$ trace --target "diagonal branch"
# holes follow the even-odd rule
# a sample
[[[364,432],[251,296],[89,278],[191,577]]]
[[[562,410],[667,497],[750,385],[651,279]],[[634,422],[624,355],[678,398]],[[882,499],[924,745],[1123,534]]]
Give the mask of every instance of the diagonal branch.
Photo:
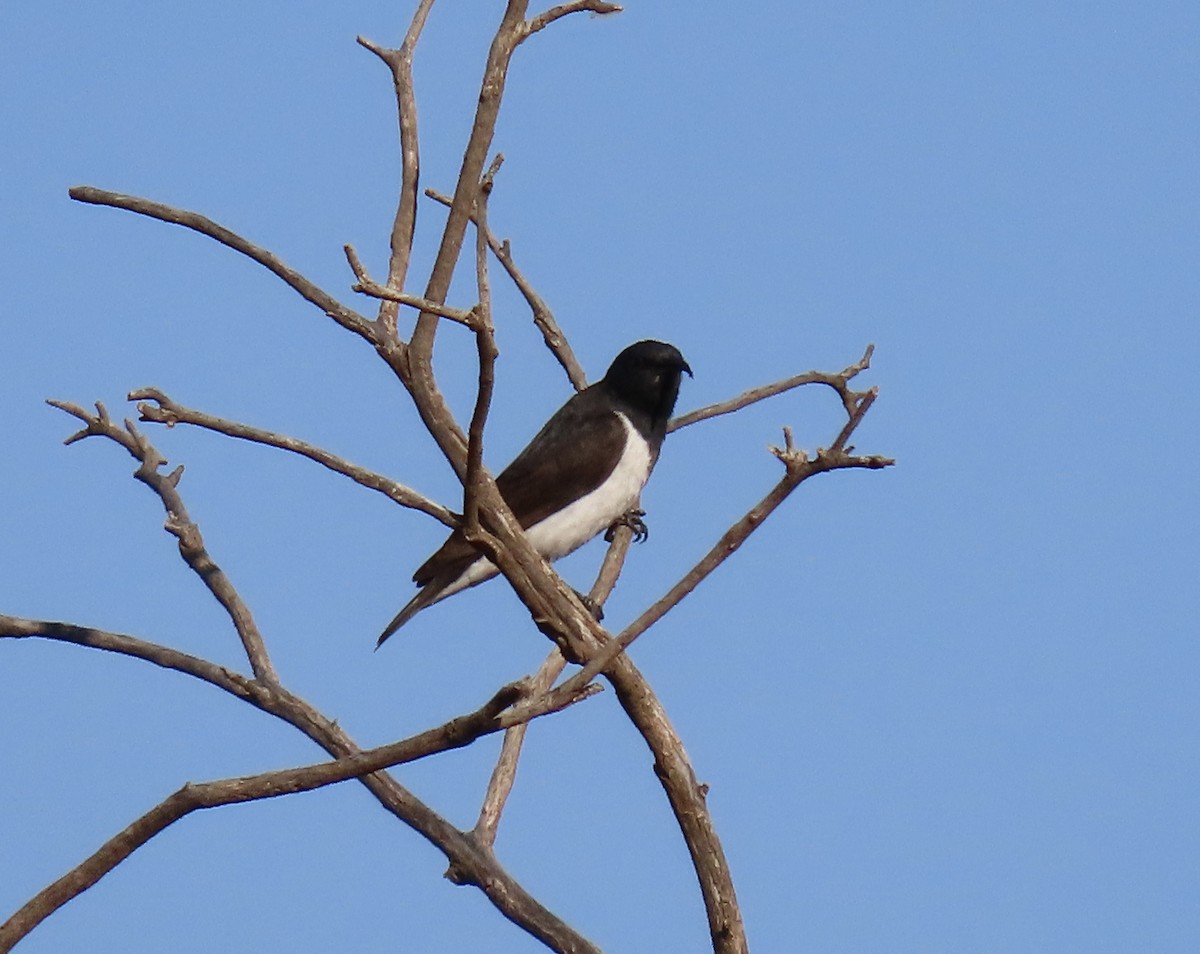
[[[164,528],[177,538],[180,555],[228,614],[241,641],[256,678],[269,685],[278,685],[279,681],[269,659],[265,644],[249,609],[232,583],[208,553],[198,527],[190,518],[177,488],[183,469],[181,465],[167,475],[159,471],[167,461],[138,429],[128,420],[121,426],[114,423],[101,403],[97,402],[95,415],[72,403],[50,400],[49,404],[83,421],[86,427],[67,439],[67,445],[91,435],[106,437],[119,444],[140,463],[133,475],[158,496],[167,514]]]
[[[472,833],[480,842],[490,848],[494,845],[500,817],[515,780],[518,763],[529,720],[525,718],[525,707],[511,714],[521,722],[508,728],[505,733],[500,755],[489,782],[479,817]],[[546,658],[530,681],[530,698],[536,700],[558,700],[558,694],[549,695],[549,688],[565,666],[565,659],[556,648]]]
[[[478,885],[504,915],[555,951],[596,954],[597,949],[538,902],[498,864],[493,854],[472,836],[457,829],[382,771],[370,771],[370,762],[354,761],[362,752],[339,725],[279,685],[267,685],[197,657],[130,636],[75,625],[0,615],[0,637],[25,638],[46,638],[130,656],[201,679],[294,726],[338,760],[350,758],[354,770],[344,777],[357,777],[373,793],[382,806],[441,850],[449,861],[457,883]],[[557,692],[536,698],[530,692],[521,711],[512,709],[499,713],[489,733],[525,723],[529,718],[563,709],[564,693]],[[390,758],[373,749],[368,759]],[[577,699],[591,695],[597,688],[589,686]],[[23,929],[28,931],[47,915],[43,914]]]
[[[402,484],[378,473],[351,463],[321,448],[295,438],[221,418],[179,404],[156,388],[142,388],[129,393],[128,400],[144,402],[137,405],[140,421],[158,423],[171,427],[180,424],[196,426],[235,438],[278,448],[312,460],[330,470],[348,477],[360,485],[383,494],[400,505],[428,514],[451,528],[457,526],[457,518],[451,511]]]
[[[524,16],[529,0],[508,0],[503,17],[490,45],[473,125],[464,154],[450,210],[424,296],[432,301],[444,303],[459,258],[487,155],[490,150],[507,79],[508,66],[513,53],[524,37]],[[422,314],[418,320],[411,342],[415,392],[419,404],[430,399],[433,383],[430,362],[437,325],[434,315]]]
[[[770,491],[741,518],[728,528],[708,552],[662,597],[644,612],[601,652],[589,659],[582,669],[556,689],[568,696],[580,686],[588,683],[635,640],[663,617],[689,594],[748,539],[801,483],[817,474],[846,469],[881,469],[894,465],[894,460],[880,456],[855,456],[846,449],[846,443],[877,396],[877,388],[864,392],[850,392],[853,411],[829,449],[820,449],[811,457],[795,447],[790,428],[784,428],[785,448],[772,448],[772,453],[785,464],[785,474]],[[846,390],[846,382],[844,378],[834,386]]]
[[[314,765],[204,783],[188,783],[120,832],[82,863],[38,893],[0,926],[0,950],[8,950],[49,915],[92,886],[136,850],[168,826],[197,810],[309,791],[467,745],[481,737],[561,709],[557,702],[549,703],[545,695],[521,713],[502,720],[502,713],[523,696],[528,696],[533,684],[527,680],[503,687],[479,709],[409,738]],[[588,686],[570,705],[599,691],[599,686]]]
[[[587,377],[549,306],[525,275],[516,266],[508,240],[501,241],[490,229],[484,229],[488,245],[529,305],[534,323],[542,334],[544,342],[563,368],[577,392],[587,387]],[[451,198],[433,189],[425,189],[425,195],[446,207],[452,204]]]
[[[108,191],[89,186],[77,186],[69,189],[69,197],[81,202],[123,209],[165,222],[180,225],[205,235],[257,262],[275,274],[307,300],[314,304],[337,323],[373,344],[377,344],[377,333],[371,321],[339,302],[309,279],[285,264],[274,254],[198,213],[179,209],[147,199]]]

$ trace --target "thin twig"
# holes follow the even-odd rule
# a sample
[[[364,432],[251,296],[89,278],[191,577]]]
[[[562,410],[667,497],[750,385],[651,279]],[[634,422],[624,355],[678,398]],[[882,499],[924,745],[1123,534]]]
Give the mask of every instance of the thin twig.
[[[381,284],[371,279],[353,246],[347,243],[343,248],[349,264],[356,278],[356,283],[351,286],[353,291],[385,301],[406,305],[415,309],[447,318],[470,327],[474,311],[453,308]],[[395,326],[395,314],[388,312],[388,320]]]
[[[458,518],[451,511],[402,484],[378,473],[350,462],[324,449],[292,437],[221,418],[179,404],[157,388],[143,388],[129,392],[128,400],[143,402],[152,401],[156,404],[138,403],[137,408],[140,421],[158,423],[171,427],[180,424],[192,425],[239,439],[274,447],[302,456],[349,478],[360,485],[383,494],[400,505],[428,514],[452,529],[458,525]]]
[[[494,845],[501,815],[515,780],[519,759],[529,720],[522,718],[521,722],[506,730],[499,758],[490,778],[478,820],[472,832],[481,844],[490,847]],[[546,693],[565,666],[565,659],[556,648],[547,657],[533,677],[529,678],[529,698],[533,700],[550,698]],[[523,717],[525,713],[522,709],[515,717]],[[595,689],[601,688],[593,683]]]
[[[587,387],[587,377],[549,306],[525,275],[518,269],[513,258],[508,240],[501,241],[490,229],[484,229],[488,245],[525,299],[531,310],[534,323],[541,333],[545,344],[562,367],[573,387],[578,391]],[[425,189],[425,195],[445,206],[450,206],[452,201],[449,197],[432,189]]]
[[[572,0],[574,1],[555,6],[532,18],[527,25],[526,29],[527,35],[535,34],[557,20],[561,18],[576,12],[590,12],[596,15],[603,15],[621,12],[624,8],[617,3],[604,2],[600,0]]]
[[[473,124],[465,151],[450,210],[424,296],[433,301],[444,303],[458,261],[484,167],[491,145],[506,84],[509,62],[516,48],[524,38],[525,14],[529,0],[508,0],[503,17],[490,46]],[[430,364],[437,324],[434,315],[423,314],[418,321],[411,340],[412,385],[417,406],[440,403],[433,380]],[[450,435],[443,435],[439,440],[445,451],[453,448],[446,442]]]
[[[142,660],[162,668],[179,672],[204,681],[260,708],[269,695],[270,688],[228,668],[172,648],[127,635],[69,623],[21,618],[0,614],[0,637],[15,638],[44,638],[100,650]]]
[[[124,447],[140,464],[133,475],[158,496],[167,514],[165,529],[177,538],[180,555],[228,614],[241,641],[256,678],[270,685],[278,685],[279,680],[271,664],[264,641],[251,612],[232,583],[208,553],[198,527],[190,518],[177,488],[182,472],[182,466],[166,475],[159,470],[167,461],[140,431],[127,419],[122,427],[112,421],[103,405],[97,402],[95,415],[70,402],[50,400],[49,404],[83,421],[86,427],[66,440],[68,444],[92,435],[107,437]]]
[[[769,384],[755,387],[732,399],[692,411],[673,419],[668,426],[668,433],[713,417],[735,412],[755,403],[804,385],[816,383],[823,384],[837,390],[848,413],[853,411],[852,405],[847,403],[850,394],[845,383],[870,366],[870,361],[875,346],[870,343],[861,359],[839,373],[811,371]]]
[[[468,534],[475,534],[480,530],[479,511],[479,489],[483,468],[483,450],[484,432],[494,390],[496,360],[498,349],[495,341],[487,263],[486,229],[488,200],[493,187],[495,176],[503,162],[503,154],[497,153],[480,183],[475,202],[474,219],[481,224],[477,231],[475,266],[478,302],[474,325],[478,357],[478,382],[476,400],[468,430],[468,447],[464,493],[464,525]]]
[[[89,186],[77,186],[69,189],[69,197],[81,202],[123,209],[165,222],[180,225],[205,235],[259,263],[279,277],[303,297],[315,305],[340,325],[372,343],[377,344],[375,326],[371,321],[338,301],[306,277],[285,264],[274,254],[198,213],[179,209],[147,199],[108,191]]]
[[[612,538],[595,581],[588,595],[589,601],[596,607],[602,609],[615,587],[623,568],[629,549],[634,537],[633,528],[622,524],[613,531]]]
[[[413,61],[415,50],[433,4],[433,0],[421,0],[414,13],[404,40],[398,50],[387,50],[359,36],[358,42],[381,58],[391,71],[397,106],[402,171],[398,203],[390,238],[390,254],[387,285],[398,292],[404,288],[414,240],[418,198],[420,157],[416,98],[413,77]],[[397,308],[385,301],[378,316],[388,338],[397,339]]]

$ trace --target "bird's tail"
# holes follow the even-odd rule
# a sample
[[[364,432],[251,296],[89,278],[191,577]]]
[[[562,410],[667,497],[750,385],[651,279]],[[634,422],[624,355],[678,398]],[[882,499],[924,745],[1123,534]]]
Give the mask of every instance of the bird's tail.
[[[392,635],[404,625],[421,610],[435,602],[443,595],[437,587],[426,586],[417,593],[401,610],[392,620],[379,637],[376,644],[376,650]]]

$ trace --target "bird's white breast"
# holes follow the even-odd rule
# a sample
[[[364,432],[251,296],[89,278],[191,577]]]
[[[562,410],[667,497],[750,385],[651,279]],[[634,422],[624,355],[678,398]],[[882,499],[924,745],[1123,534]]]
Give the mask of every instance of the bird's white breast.
[[[566,556],[608,527],[619,517],[635,505],[650,473],[652,462],[648,444],[622,413],[616,412],[626,431],[626,440],[623,453],[612,473],[594,490],[533,526],[527,533],[535,549],[550,561]]]
[[[608,478],[592,491],[525,531],[535,549],[549,561],[554,561],[571,553],[605,529],[637,503],[641,491],[648,479],[653,464],[648,444],[623,414],[616,412],[626,431],[626,441],[622,456]],[[496,575],[497,571],[491,561],[482,558],[471,565],[462,576],[444,591],[441,598]]]

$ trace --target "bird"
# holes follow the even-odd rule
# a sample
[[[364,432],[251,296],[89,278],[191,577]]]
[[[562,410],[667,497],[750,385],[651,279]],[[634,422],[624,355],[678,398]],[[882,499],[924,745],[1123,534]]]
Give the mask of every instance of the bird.
[[[603,378],[574,395],[551,417],[530,442],[496,478],[497,488],[536,550],[550,562],[566,556],[632,512],[641,530],[640,513],[633,510],[659,456],[685,371],[691,377],[693,372],[676,346],[654,340],[642,340],[627,347],[616,356]],[[376,649],[422,609],[497,575],[497,567],[466,541],[461,529],[456,529],[436,552],[417,569],[412,578],[421,589],[391,621],[376,642]]]

